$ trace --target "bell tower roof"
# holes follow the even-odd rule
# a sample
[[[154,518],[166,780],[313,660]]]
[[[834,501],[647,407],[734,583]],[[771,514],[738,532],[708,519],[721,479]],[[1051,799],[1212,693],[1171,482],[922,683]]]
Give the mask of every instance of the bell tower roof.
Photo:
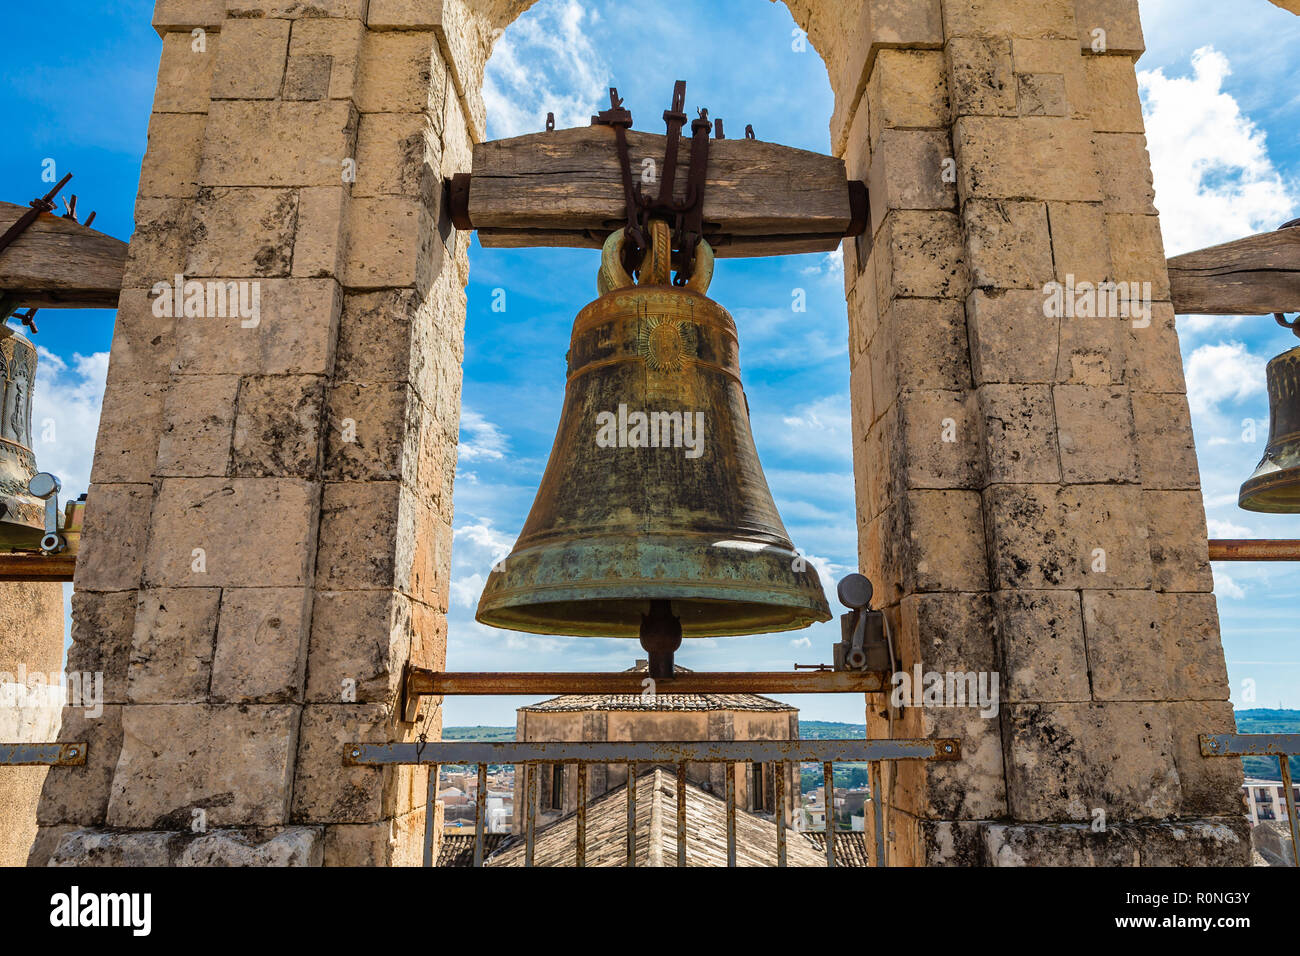
[[[726,710],[798,713],[796,707],[757,694],[660,694],[563,695],[520,708],[521,711],[532,712],[642,711],[680,711],[685,712]],[[648,673],[648,660],[638,659],[634,667],[627,669],[625,673]],[[674,673],[691,673],[690,669],[675,665]]]

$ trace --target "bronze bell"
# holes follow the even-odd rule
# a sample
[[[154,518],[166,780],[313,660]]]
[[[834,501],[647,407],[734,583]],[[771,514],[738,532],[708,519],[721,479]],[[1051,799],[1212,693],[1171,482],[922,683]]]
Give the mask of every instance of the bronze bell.
[[[706,296],[714,255],[701,240],[693,274],[685,287],[670,284],[671,241],[666,223],[654,221],[640,284],[635,284],[621,262],[622,231],[605,242],[596,299],[578,313],[572,330],[565,399],[556,438],[533,506],[512,552],[490,573],[475,616],[484,624],[534,633],[639,638],[650,653],[652,676],[672,675],[672,654],[682,638],[749,634],[798,629],[831,617],[816,570],[796,552],[778,514],[757,457],[739,373],[737,330],[729,313]]]
[[[1270,406],[1270,433],[1264,455],[1251,477],[1240,487],[1239,506],[1246,510],[1271,513],[1300,513],[1300,345],[1273,358],[1267,366],[1267,384]]]
[[[0,551],[39,549],[44,532],[44,503],[29,492],[29,482],[37,472],[31,437],[32,399],[37,360],[36,349],[29,340],[0,321]]]

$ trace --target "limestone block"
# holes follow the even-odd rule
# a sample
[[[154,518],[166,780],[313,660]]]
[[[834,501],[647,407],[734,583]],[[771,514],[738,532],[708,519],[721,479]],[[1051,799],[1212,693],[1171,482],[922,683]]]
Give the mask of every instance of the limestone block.
[[[1085,640],[1078,593],[1071,591],[1015,590],[994,592],[992,597],[996,614],[994,620],[1004,698],[1008,703],[1063,701],[1088,701],[1090,697]]]
[[[1151,565],[1154,573],[1153,587],[1160,591],[1183,592],[1209,592],[1214,589],[1208,558],[1208,538],[1202,498],[1199,491],[1152,491],[1143,491],[1143,502],[1150,534]]]
[[[148,289],[124,289],[120,297],[111,347],[107,383],[107,389],[124,386],[130,389],[143,382],[166,385],[169,381],[174,343],[175,320],[169,317],[156,317],[152,310],[153,299]]]
[[[150,117],[147,148],[141,165],[138,196],[150,198],[193,198],[196,194],[199,172],[199,159],[208,117],[201,113],[155,113]]]
[[[304,277],[339,277],[343,271],[341,257],[345,248],[345,234],[347,191],[343,185],[304,188],[299,191],[298,217],[293,252],[292,275]]]
[[[328,97],[332,67],[332,58],[326,55],[312,54],[313,55],[290,56],[287,64],[282,98],[287,101],[319,101]]]
[[[1055,482],[1060,480],[1060,466],[1050,389],[1046,385],[990,384],[977,389],[979,415],[978,428],[986,466],[987,483]]]
[[[1097,808],[1105,812],[1107,826],[1140,820],[1160,820],[1177,814],[1181,800],[1180,778],[1174,764],[1175,743],[1164,704],[1112,702],[1101,703],[1010,704],[1005,709],[1007,795],[1012,818],[1029,822],[1078,820],[1091,821]]]
[[[1169,283],[1164,248],[1157,216],[1149,216],[1122,214],[1107,214],[1106,219],[1106,231],[1116,280],[1132,283],[1150,283],[1152,301],[1157,302],[1169,301]]]
[[[1084,59],[1084,68],[1088,78],[1092,108],[1091,122],[1096,131],[1111,133],[1144,133],[1144,126],[1134,62],[1127,56],[1089,56]]]
[[[427,778],[428,768],[406,765],[383,767],[344,767],[341,762],[345,746],[355,743],[383,743],[394,739],[392,715],[388,704],[337,704],[308,704],[302,711],[296,772],[293,789],[292,821],[298,823],[367,823],[382,820],[410,808],[399,806],[399,793],[407,791],[413,778],[418,776],[422,785]]]
[[[1063,481],[1082,484],[1139,481],[1133,415],[1128,389],[1122,386],[1104,386],[1061,384],[1052,389],[1058,433]]]
[[[978,488],[982,486],[982,464],[979,452],[979,431],[973,397],[969,392],[930,390],[915,390],[908,393],[906,400],[899,403],[902,444],[901,476],[908,488]]]
[[[279,95],[285,71],[291,25],[288,19],[228,19],[222,24],[221,41],[216,57],[216,68],[210,84],[213,100],[228,99],[232,100],[273,99]]]
[[[289,276],[297,217],[297,192],[287,189],[206,187],[199,190],[194,209],[194,238],[185,272],[188,276],[251,277]]]
[[[235,373],[246,375],[326,375],[333,369],[335,337],[342,305],[342,291],[333,279],[259,279],[260,317],[255,326],[238,317],[181,320],[177,332],[175,371],[183,375]]]
[[[174,866],[229,867],[271,866],[278,867],[322,865],[324,844],[322,829],[317,827],[279,827],[268,830],[256,831],[225,829],[208,832],[188,841],[178,852],[174,851]]]
[[[1140,490],[1134,486],[1112,486],[992,485],[984,491],[984,511],[989,517],[989,543],[994,580],[999,588],[1069,589],[1150,588],[1152,577],[1145,513]]]
[[[149,289],[156,282],[184,271],[192,238],[192,200],[172,198],[149,199],[137,197],[135,208],[135,230],[131,237],[123,279],[123,289]]]
[[[325,397],[325,379],[320,376],[277,376],[246,376],[240,380],[231,449],[231,475],[243,477],[315,477],[320,474],[322,437]]]
[[[1045,383],[1052,380],[1057,361],[1059,321],[1044,315],[1044,295],[1039,290],[1004,290],[992,288],[973,290],[967,301],[972,377],[977,385],[992,383]]]
[[[234,703],[276,703],[302,700],[308,626],[311,612],[311,591],[285,588],[226,588],[223,593],[212,671],[211,693],[213,700]]]
[[[953,140],[958,161],[958,191],[962,198],[1012,199],[1022,197],[1033,197],[1044,200],[1094,202],[1102,199],[1099,168],[1092,141],[1093,131],[1090,121],[1051,116],[1013,118],[986,116],[958,116],[953,128]],[[1007,156],[1015,156],[1015,162],[1006,162]]]
[[[421,298],[412,290],[390,290],[381,292],[348,294],[344,299],[342,317],[339,328],[336,380],[348,382],[406,382],[412,379],[413,367],[417,369],[433,359],[424,348],[413,345],[430,325],[424,318]]]
[[[1016,38],[1012,42],[1013,65],[1016,73],[1023,76],[1055,76],[1060,78],[1059,89],[1065,111],[1059,115],[1088,117],[1090,103],[1087,77],[1077,44],[1070,40],[1050,39]]]
[[[1015,78],[1010,39],[1004,36],[990,37],[950,37],[946,46],[949,87],[951,91],[952,116],[1003,116],[1012,117],[1017,115],[1017,83]]]
[[[49,859],[48,866],[63,867],[159,867],[168,865],[170,858],[170,848],[177,835],[170,832],[153,831],[130,833],[108,832],[86,829],[68,831],[60,839]]]
[[[63,838],[77,828],[70,825],[38,827],[35,836],[32,841],[24,862],[21,858],[10,865],[14,866],[43,867],[49,866],[49,862],[59,843]]]
[[[906,591],[980,591],[988,588],[987,567],[984,552],[983,521],[979,493],[957,490],[910,491],[905,498],[908,534],[900,546],[903,550]]]
[[[895,465],[894,450],[900,448],[899,429],[899,409],[892,401],[890,406],[868,430],[866,444],[867,459],[875,464],[868,477],[867,487],[869,501],[879,502],[882,508],[885,502],[898,501],[903,487],[900,471]]]
[[[389,32],[370,30],[364,34],[355,104],[362,113],[396,112],[425,112],[442,117],[447,76],[435,33],[431,31]]]
[[[384,703],[394,701],[401,692],[402,669],[408,658],[415,634],[412,601],[391,589],[317,592],[311,628],[307,699],[319,703]]]
[[[1201,754],[1199,742],[1200,734],[1237,733],[1233,705],[1227,700],[1213,701],[1175,702],[1166,705],[1174,728],[1175,758],[1182,785],[1182,814],[1188,816],[1219,815],[1240,817],[1243,809],[1244,795],[1241,788],[1244,781],[1243,768],[1240,758],[1205,757]]]
[[[891,301],[884,320],[884,327],[888,329],[899,380],[915,388],[959,390],[972,386],[965,313],[961,303],[955,299],[935,300],[896,298]]]
[[[954,214],[942,212],[896,211],[888,215],[872,254],[872,265],[876,270],[879,311],[883,314],[895,297],[958,298],[964,296],[967,279],[959,224]]]
[[[894,771],[897,781],[890,791],[902,806],[914,808],[924,817],[964,820],[1006,817],[1007,811],[1004,765],[998,715],[987,716],[977,707],[931,707],[911,710],[920,713],[923,722],[918,736],[959,738],[962,742],[962,760],[952,763],[942,764],[925,761],[901,761]]]
[[[317,18],[333,18],[359,20],[364,18],[368,0],[314,0],[308,5],[299,0],[227,0],[227,16],[231,18],[286,18],[294,20]]]
[[[299,58],[325,58],[328,62],[327,70],[328,78],[325,95],[332,99],[351,99],[355,96],[360,57],[365,29],[360,19],[342,18],[301,19],[294,23],[289,46],[290,61]]]
[[[1132,395],[1137,452],[1142,486],[1149,490],[1165,490],[1196,489],[1200,487],[1199,471],[1187,397],[1180,393],[1153,393],[1134,391]]]
[[[1017,95],[1018,111],[1021,116],[1046,116],[1063,117],[1071,115],[1065,87],[1065,79],[1062,74],[1048,73],[1017,73]]]
[[[117,704],[126,701],[127,671],[134,630],[137,596],[135,591],[100,592],[74,589],[71,599],[72,614],[71,643],[68,648],[66,670],[69,674],[102,675],[102,690],[105,703]]]
[[[151,586],[264,587],[302,586],[310,580],[319,496],[319,486],[298,479],[246,478],[165,478],[161,483],[153,515],[153,525],[145,562],[145,579]]]
[[[1101,183],[1106,213],[1123,213],[1146,216],[1155,215],[1154,192],[1150,159],[1145,135],[1136,133],[1096,133],[1094,138],[1101,175]]]
[[[1131,320],[1124,318],[1089,318],[1076,316],[1060,318],[1060,340],[1055,381],[1077,385],[1098,386],[1116,386],[1125,382],[1127,362],[1126,342]]]
[[[1162,622],[1155,592],[1143,590],[1124,591],[1084,591],[1082,596],[1089,669],[1094,700],[1166,700],[1170,695],[1169,662],[1165,646],[1166,633],[1161,628]]]
[[[448,181],[457,173],[470,172],[472,165],[473,132],[459,98],[449,90],[446,99],[442,138],[441,174],[444,181]],[[470,238],[468,233],[463,236],[450,221],[448,209],[441,202],[434,215],[446,249],[459,256],[467,250]],[[435,197],[441,200],[441,191]]]
[[[398,576],[397,550],[410,547],[411,542],[403,540],[399,514],[400,486],[398,482],[331,482],[326,485],[323,493],[316,579],[318,588],[330,590],[359,589],[380,589],[392,587]]]
[[[871,196],[871,233],[875,234],[888,211],[895,209],[934,210],[956,209],[955,182],[945,182],[943,161],[951,158],[952,152],[946,132],[942,130],[889,130],[884,131],[873,152],[868,185]]]
[[[164,424],[159,441],[155,474],[167,476],[224,476],[230,464],[231,436],[239,378],[235,375],[194,375],[177,377],[168,388],[164,409]],[[202,322],[202,319],[182,319],[183,323]]]
[[[325,827],[325,849],[323,866],[396,866],[413,867],[422,865],[425,822],[425,810],[420,808],[392,819],[364,824],[333,824]],[[439,801],[435,805],[435,831],[434,854],[435,860],[443,829],[443,804]]]
[[[94,708],[64,707],[59,738],[62,742],[85,741],[87,745],[86,763],[81,766],[60,768],[57,773],[47,775],[37,810],[37,821],[42,827],[68,824],[90,826],[104,823],[108,806],[110,790],[122,745],[122,705],[106,705],[97,716]]]
[[[189,829],[197,809],[205,812],[207,826],[271,826],[285,823],[297,737],[297,707],[286,705],[222,705],[168,704],[127,706],[122,713],[123,738],[121,756],[109,803],[107,822],[111,827]]]
[[[342,383],[329,389],[329,418],[326,441],[325,476],[332,481],[402,479],[414,485],[423,423],[429,415],[410,386],[400,382],[372,384]]]
[[[1175,821],[1136,828],[1141,865],[1154,867],[1197,866],[1235,867],[1248,865],[1251,851],[1249,825],[1238,808],[1234,815],[1207,820]]]
[[[357,178],[351,193],[358,198],[397,195],[420,199],[431,207],[440,202],[441,178],[441,144],[439,130],[427,113],[369,113],[361,116],[357,145]]]
[[[153,103],[153,113],[205,113],[208,108],[211,82],[219,40],[219,35],[208,36],[200,43],[188,32],[167,32],[162,35],[162,49]]]
[[[348,238],[344,285],[351,289],[374,289],[415,285],[421,291],[428,288],[443,266],[444,250],[431,211],[418,199],[378,198],[354,199],[349,206]]]
[[[208,117],[210,134],[204,145],[198,181],[204,186],[216,187],[279,186],[340,186],[343,160],[356,156],[357,112],[350,102],[340,100],[264,102],[260,101],[213,101]],[[274,146],[266,139],[268,130],[277,131]]]
[[[133,703],[165,704],[206,701],[210,681],[221,591],[216,588],[189,587],[142,590],[139,594],[127,679],[128,699]]]
[[[1112,278],[1112,269],[1106,235],[1104,206],[1100,203],[1072,203],[1052,202],[1047,206],[1055,275],[1058,282],[1067,283],[1067,276],[1074,276],[1073,286],[1083,282],[1100,283]]]
[[[430,31],[442,25],[442,3],[438,0],[370,0],[365,24],[372,30],[417,30]]]
[[[1130,324],[1126,331],[1127,378],[1133,388],[1151,392],[1178,393],[1186,394],[1186,385],[1173,308],[1169,302],[1154,302],[1150,325],[1135,327]]]
[[[1074,20],[1074,0],[1048,0],[1027,4],[1020,0],[984,0],[976,5],[966,0],[943,0],[944,27],[947,36],[1075,37],[1077,32]]]
[[[94,448],[93,472],[97,480],[105,482],[148,483],[152,480],[160,435],[164,426],[163,407],[167,385],[145,381],[132,390],[118,387],[105,389],[98,431]]]
[[[1017,202],[998,200],[971,200],[964,203],[963,216],[966,227],[966,251],[973,285],[980,288],[999,288],[1040,289],[1053,278],[1050,237],[1045,204],[1034,202]]]
[[[78,590],[111,591],[133,590],[139,585],[154,488],[148,484],[105,484],[92,481],[87,497],[95,504],[86,511],[81,543],[75,570],[74,587]]]
[[[188,31],[194,28],[220,29],[225,19],[225,0],[155,0],[152,24],[161,37],[170,31],[183,30]]]
[[[1142,865],[1132,828],[1109,826],[1104,830],[1094,832],[1090,824],[1009,824],[991,823],[984,826],[984,838],[988,865],[1000,867],[1043,866],[1098,866],[1117,867]]]
[[[1223,647],[1220,638],[1219,620],[1215,595],[1208,593],[1168,593],[1157,595],[1159,615],[1165,637],[1170,668],[1170,698],[1174,700],[1226,700],[1229,686]],[[1224,732],[1236,732],[1230,725]]]
[[[947,126],[948,104],[948,81],[945,56],[941,51],[881,49],[871,71],[865,102],[869,103],[869,129],[871,142],[875,142],[885,128],[941,128]]]
[[[1075,0],[1075,18],[1079,33],[1079,47],[1092,53],[1097,45],[1102,44],[1105,48],[1094,51],[1115,54],[1139,55],[1146,50],[1136,0]],[[1098,29],[1105,32],[1101,35],[1095,34]]]

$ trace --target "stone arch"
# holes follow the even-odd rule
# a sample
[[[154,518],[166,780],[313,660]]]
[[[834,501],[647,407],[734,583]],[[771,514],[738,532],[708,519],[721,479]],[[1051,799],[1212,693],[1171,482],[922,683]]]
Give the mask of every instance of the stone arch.
[[[468,240],[449,222],[440,184],[470,167],[472,144],[484,135],[480,82],[493,33],[527,7],[504,0],[332,0],[305,7],[267,0],[158,0],[153,21],[163,40],[159,79],[112,352],[77,581],[70,669],[105,672],[104,717],[65,711],[61,739],[90,741],[88,765],[47,778],[31,862],[413,864],[424,832],[425,771],[340,767],[345,742],[403,740],[440,730],[437,710],[404,724],[396,700],[403,665],[443,663]],[[901,765],[883,780],[890,863],[922,865],[1042,862],[1245,862],[1249,848],[1239,810],[1240,768],[1199,758],[1194,735],[1232,729],[1179,354],[1144,146],[1133,62],[1142,45],[1135,0],[787,0],[826,63],[836,97],[831,147],[872,190],[871,226],[845,253],[860,557],[895,626],[902,667],[1005,675],[1005,697],[995,717],[967,709],[908,709],[887,720],[881,700],[868,702],[869,733],[962,737],[961,763]],[[1040,285],[1063,273],[1147,278],[1154,288],[1150,322],[1044,323]],[[172,275],[262,283],[260,322],[156,315],[149,290]],[[1111,825],[1096,839],[1086,827],[1100,807]],[[1107,50],[1090,49],[1090,26],[1106,28]]]

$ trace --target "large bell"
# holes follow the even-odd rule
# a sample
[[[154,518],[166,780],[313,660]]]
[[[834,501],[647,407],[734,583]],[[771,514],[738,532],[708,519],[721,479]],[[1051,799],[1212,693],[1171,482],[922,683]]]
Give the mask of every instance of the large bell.
[[[670,284],[670,238],[665,223],[656,222],[639,286],[620,264],[621,231],[606,242],[598,284],[600,297],[579,311],[572,330],[565,399],[556,438],[533,507],[511,553],[491,571],[475,616],[484,624],[535,633],[640,638],[651,654],[651,674],[671,674],[671,655],[681,638],[751,634],[802,628],[831,616],[816,570],[795,551],[776,509],[756,454],[739,373],[737,332],[729,312],[705,296],[712,269],[712,251],[701,241],[693,276],[685,288]]]
[[[1264,455],[1255,471],[1240,489],[1239,506],[1245,510],[1273,513],[1300,513],[1300,345],[1273,358],[1267,366],[1267,383],[1270,406],[1270,433]]]
[[[37,359],[36,350],[30,341],[0,321],[0,551],[39,549],[44,530],[44,503],[28,492],[28,483],[37,472],[31,437],[32,399]]]

